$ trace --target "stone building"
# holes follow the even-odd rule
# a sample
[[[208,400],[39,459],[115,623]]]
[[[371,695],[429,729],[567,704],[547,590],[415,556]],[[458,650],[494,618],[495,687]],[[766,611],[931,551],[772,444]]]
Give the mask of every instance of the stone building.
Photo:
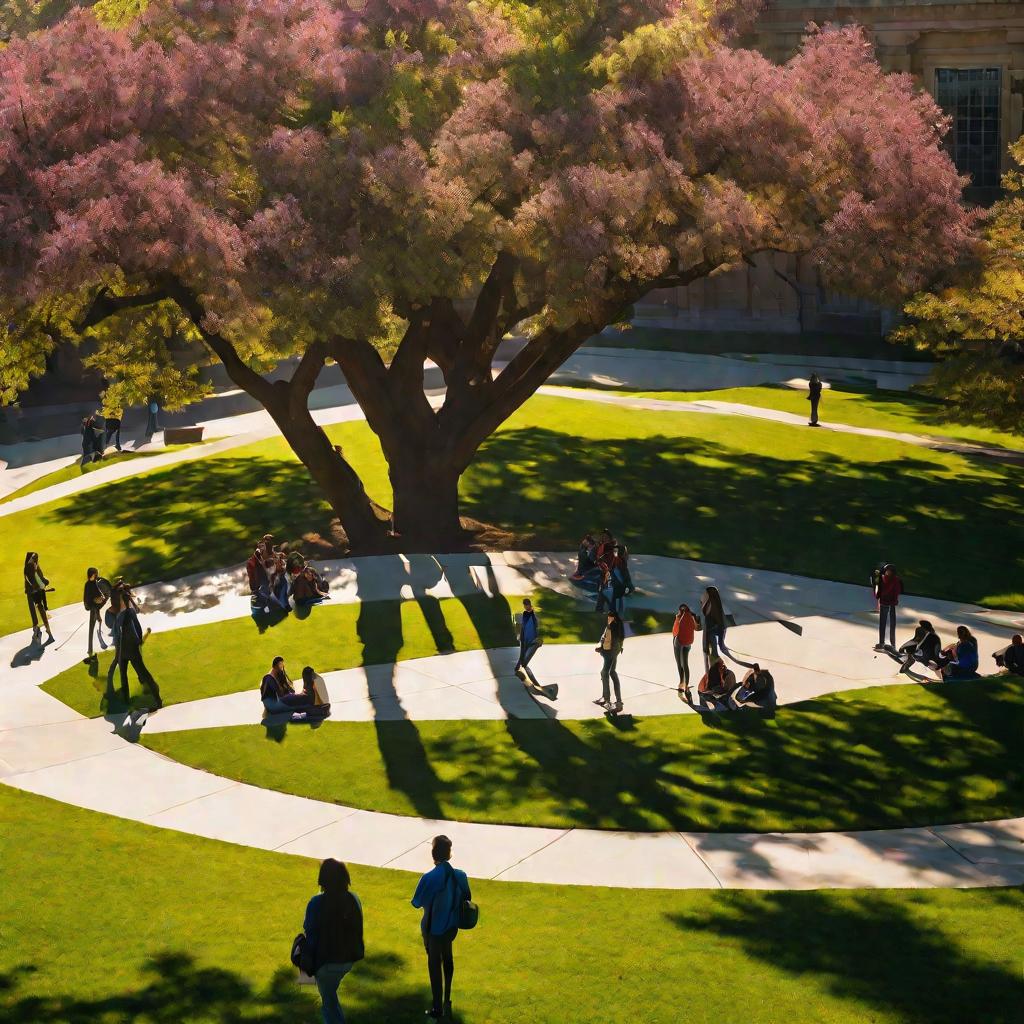
[[[879,61],[886,71],[910,71],[954,119],[947,143],[959,170],[973,179],[965,199],[986,205],[998,197],[1000,175],[1010,168],[1008,146],[1024,133],[1024,0],[994,0],[956,3],[926,0],[894,0],[845,4],[822,2],[810,5],[792,0],[770,0],[746,43],[781,63],[797,49],[807,23],[855,23],[865,26],[873,39]],[[808,261],[780,254],[764,254],[753,268],[740,268],[682,288],[654,292],[636,309],[639,315],[690,329],[763,331],[767,332],[838,331],[876,335],[886,329],[893,313],[868,303],[830,294],[820,287],[816,270]]]

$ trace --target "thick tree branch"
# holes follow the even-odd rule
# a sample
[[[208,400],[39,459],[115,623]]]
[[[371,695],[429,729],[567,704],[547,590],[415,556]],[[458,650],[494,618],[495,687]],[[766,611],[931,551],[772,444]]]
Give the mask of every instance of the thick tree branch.
[[[97,325],[110,317],[126,310],[157,304],[171,297],[166,289],[161,288],[144,293],[122,296],[113,295],[107,286],[102,286],[96,293],[79,320],[74,326],[79,333]]]
[[[294,396],[301,395],[303,401],[307,400],[325,364],[327,356],[327,347],[323,341],[318,340],[308,347],[303,354],[290,380],[289,385],[290,394]]]

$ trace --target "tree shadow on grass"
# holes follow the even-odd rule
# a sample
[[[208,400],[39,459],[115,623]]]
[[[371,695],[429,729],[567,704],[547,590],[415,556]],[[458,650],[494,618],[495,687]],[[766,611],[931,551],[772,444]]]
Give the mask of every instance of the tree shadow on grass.
[[[836,454],[825,442],[808,440],[804,457],[768,456],[688,435],[594,440],[536,426],[502,431],[487,441],[463,480],[464,513],[542,538],[546,547],[573,550],[580,536],[596,524],[615,523],[633,550],[860,582],[881,557],[900,564],[910,592],[973,601],[1021,593],[1024,553],[1015,537],[1015,516],[1024,495],[1024,467],[951,460],[893,446],[894,457],[881,461]],[[972,565],[972,573],[950,573],[948,561],[935,555],[951,545],[951,523],[971,524],[956,532],[957,563]],[[707,417],[707,432],[715,431],[718,417]]]
[[[848,1000],[863,1008],[863,1020],[897,1020],[904,1024],[1019,1024],[1024,996],[1020,976],[1020,955],[1009,936],[1004,959],[982,962],[958,948],[954,940],[936,929],[926,907],[917,915],[912,894],[899,902],[884,891],[772,893],[750,898],[748,894],[724,893],[699,912],[667,915],[692,942],[695,936],[705,936],[710,947],[721,941],[739,943],[748,955],[768,967],[802,980],[811,975],[834,998]],[[1000,894],[1022,906],[1021,890]],[[945,896],[953,904],[965,894],[949,891]],[[970,898],[987,899],[990,891],[979,891]]]
[[[297,986],[294,968],[279,968],[261,989],[243,976],[225,968],[200,966],[194,957],[184,952],[164,951],[146,962],[144,970],[149,979],[136,989],[111,996],[91,998],[74,994],[18,995],[18,990],[36,969],[25,965],[0,976],[0,1018],[6,1024],[201,1024],[244,1024],[253,1020],[269,1024],[312,1024],[320,1019],[316,988]],[[401,969],[400,958],[391,955],[366,957],[343,983],[339,993],[344,1010],[355,1021],[422,1021],[424,998],[422,991],[389,986],[387,996],[381,992],[387,979]]]

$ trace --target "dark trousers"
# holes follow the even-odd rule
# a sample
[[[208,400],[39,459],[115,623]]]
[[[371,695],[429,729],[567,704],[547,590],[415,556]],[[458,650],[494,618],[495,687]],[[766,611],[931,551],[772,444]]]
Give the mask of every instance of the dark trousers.
[[[451,1001],[452,982],[454,973],[453,942],[457,934],[458,929],[452,929],[441,935],[424,934],[424,943],[427,959],[432,998],[432,1008],[439,1012],[443,1009],[443,1004]]]
[[[93,647],[94,633],[102,639],[101,632],[101,624],[102,620],[100,608],[94,607],[89,609],[89,626],[88,653],[91,657],[94,649]]]
[[[618,650],[600,650],[603,661],[601,673],[602,691],[602,696],[605,701],[610,700],[610,682],[614,685],[614,689],[616,702],[621,703],[621,694],[620,681],[616,669]]]
[[[710,658],[720,656],[720,648],[724,648],[725,626],[706,622],[703,634],[703,651],[706,663],[710,663]]]
[[[811,424],[818,424],[818,409],[820,398],[818,397],[811,397],[810,402],[811,411],[810,420]]]
[[[51,631],[48,623],[47,610],[47,604],[45,592],[41,591],[35,594],[30,594],[26,595],[32,624],[33,632],[39,632],[39,622],[41,621],[49,634]]]
[[[520,653],[514,671],[522,669],[531,682],[537,685],[537,680],[528,666],[530,661],[536,652],[539,646],[536,642],[530,642],[520,641]]]
[[[885,636],[886,626],[888,622],[890,637],[890,646],[895,646],[896,607],[887,605],[879,605],[879,644],[885,644]]]
[[[681,686],[689,687],[690,677],[688,658],[690,649],[690,645],[683,645],[675,638],[673,638],[673,650],[676,664],[679,675],[679,682]]]
[[[129,702],[128,665],[132,666],[141,684],[150,691],[158,702],[160,702],[160,694],[159,687],[146,666],[143,660],[140,647],[133,644],[129,645],[122,642],[119,651],[119,662],[121,686],[121,696],[125,703]]]
[[[116,425],[107,425],[105,435],[105,443],[108,447],[113,439],[116,450],[121,450],[121,443],[120,434],[121,426],[120,421],[116,421]]]

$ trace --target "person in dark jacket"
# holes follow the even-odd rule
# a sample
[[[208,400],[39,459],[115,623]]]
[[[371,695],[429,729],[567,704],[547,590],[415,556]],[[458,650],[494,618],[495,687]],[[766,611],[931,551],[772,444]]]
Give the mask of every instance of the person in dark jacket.
[[[900,670],[901,674],[909,672],[915,661],[925,665],[939,666],[942,648],[941,641],[929,620],[920,620],[913,636],[910,640],[901,645],[898,652],[904,660]]]
[[[999,668],[1005,668],[1008,673],[1019,675],[1024,675],[1024,636],[1016,634],[1012,636],[1010,645],[992,656]]]
[[[530,661],[541,645],[539,621],[530,599],[523,599],[523,611],[516,624],[519,636],[519,645],[520,653],[513,671],[521,679],[526,677],[536,686],[540,685],[529,667]]]
[[[598,705],[612,710],[617,713],[623,709],[620,681],[616,669],[618,657],[622,650],[624,642],[624,628],[621,618],[613,611],[608,611],[606,625],[598,645],[594,650],[602,656],[602,667],[600,675],[602,686],[602,696],[593,702]],[[610,683],[614,685],[615,697],[614,706],[611,702]]]
[[[54,638],[48,622],[46,595],[49,588],[49,581],[44,575],[39,565],[39,557],[37,552],[27,552],[25,558],[23,573],[24,577],[24,588],[31,617],[33,638],[36,642],[41,638],[40,621],[47,632],[48,640],[52,642]]]
[[[96,438],[92,422],[92,416],[83,418],[81,425],[82,447],[82,452],[81,467],[99,459],[100,455],[96,447]]]
[[[320,866],[318,881],[321,892],[311,898],[306,908],[303,929],[313,962],[313,974],[322,1002],[322,1017],[325,1024],[344,1024],[345,1019],[338,997],[338,989],[342,980],[365,955],[362,905],[357,895],[351,891],[350,875],[345,864],[333,859],[327,859]]]
[[[122,420],[122,409],[111,410],[111,414],[105,417],[105,446],[109,446],[113,439],[116,451],[121,452],[122,450],[120,433]]]
[[[818,413],[818,409],[822,391],[822,384],[817,374],[813,372],[809,378],[808,387],[808,397],[811,411],[809,425],[815,427],[819,426]]]
[[[878,604],[879,616],[879,640],[874,650],[882,651],[888,649],[895,650],[896,611],[900,596],[903,592],[903,583],[892,564],[888,563],[883,566],[874,587],[874,595]],[[887,623],[891,640],[888,645],[884,642]]]
[[[706,670],[710,668],[713,659],[720,656],[719,649],[724,647],[724,639],[726,628],[726,621],[722,599],[718,588],[714,586],[709,586],[702,592],[701,603],[701,611],[704,623],[702,643]]]
[[[87,578],[84,586],[83,597],[83,605],[89,613],[89,627],[87,656],[86,661],[92,661],[95,657],[93,644],[94,632],[101,648],[105,651],[107,646],[102,635],[102,610],[108,599],[110,592],[110,586],[108,582],[100,577],[98,569],[90,566],[87,571]]]
[[[462,903],[472,899],[468,878],[465,872],[451,867],[452,842],[447,836],[441,835],[434,838],[431,851],[435,867],[421,876],[411,902],[413,907],[423,910],[420,927],[427,958],[433,1005],[425,1014],[430,1019],[452,1016],[451,997],[454,966],[452,945],[459,931],[460,910]]]
[[[128,668],[129,664],[133,667],[141,684],[151,692],[155,702],[152,710],[158,710],[163,704],[158,685],[146,666],[142,657],[141,649],[145,636],[138,617],[136,605],[131,595],[129,587],[125,583],[122,587],[122,609],[117,615],[118,659],[120,673],[122,701],[127,705],[129,701]]]

